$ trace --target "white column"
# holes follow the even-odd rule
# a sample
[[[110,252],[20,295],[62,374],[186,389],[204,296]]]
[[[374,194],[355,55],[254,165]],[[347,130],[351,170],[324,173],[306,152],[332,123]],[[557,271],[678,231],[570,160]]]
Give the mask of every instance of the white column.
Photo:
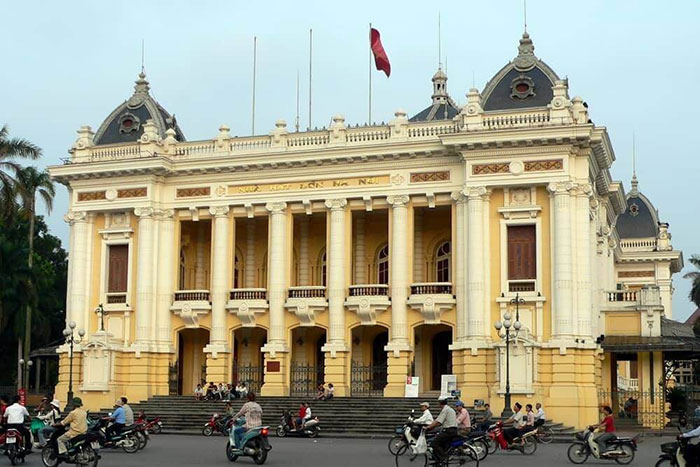
[[[392,225],[389,250],[390,256],[390,276],[392,323],[390,348],[397,346],[408,346],[407,331],[407,310],[408,280],[407,261],[408,248],[407,244],[408,232],[408,209],[409,195],[396,195],[387,197],[387,203],[391,205]]]
[[[591,278],[590,205],[590,196],[593,190],[589,184],[577,186],[576,195],[576,234],[577,288],[577,336],[589,339],[592,335],[591,312],[592,307],[591,286]]]
[[[486,326],[484,305],[485,283],[484,273],[483,220],[483,197],[487,190],[483,187],[471,187],[466,189],[467,199],[467,217],[466,221],[467,233],[467,332],[468,338],[484,339]]]
[[[365,216],[364,212],[358,212],[355,217],[354,221],[355,235],[354,261],[355,265],[354,284],[367,284],[367,272],[365,248]]]
[[[299,275],[298,279],[299,281],[298,285],[303,286],[311,285],[309,273],[310,269],[309,254],[309,217],[305,215],[299,219],[299,233],[300,237],[299,250]]]
[[[83,316],[82,320],[85,331],[90,335],[92,331],[90,324],[91,316],[94,315],[94,308],[98,303],[91,303],[93,271],[93,257],[94,229],[95,213],[89,212],[86,215],[86,221],[85,225],[86,235],[84,248],[85,254],[82,279],[85,283],[84,290],[84,298]],[[96,325],[95,329],[100,328]]]
[[[207,240],[206,231],[204,224],[198,222],[197,227],[197,243],[195,252],[196,256],[195,261],[195,289],[201,290],[206,288],[206,271],[205,267],[206,263],[206,244]]]
[[[460,191],[452,193],[452,198],[455,202],[454,216],[455,228],[451,230],[455,233],[452,243],[452,256],[454,260],[453,273],[453,284],[456,301],[456,323],[457,327],[454,342],[461,342],[465,340],[467,336],[466,332],[467,328],[466,277],[466,241],[465,214],[467,199],[465,193]]]
[[[210,337],[210,346],[221,352],[226,350],[227,337],[226,326],[226,307],[230,270],[228,258],[228,246],[230,239],[229,224],[230,226],[229,206],[216,206],[209,209],[210,213],[214,218],[214,238],[213,243],[211,291],[212,309],[212,329]]]
[[[255,287],[256,265],[255,243],[256,227],[256,222],[255,218],[249,218],[246,225],[246,241],[245,264],[245,275],[244,288],[251,288]]]
[[[483,216],[483,242],[482,246],[483,256],[483,267],[484,287],[482,313],[483,336],[489,336],[492,324],[490,318],[490,308],[491,299],[490,295],[491,287],[491,272],[490,249],[491,236],[490,223],[490,203],[491,189],[487,189],[482,198],[483,200],[482,212]]]
[[[553,199],[553,268],[553,307],[552,311],[553,319],[554,338],[570,338],[573,333],[573,324],[572,275],[572,253],[570,207],[570,191],[574,185],[568,182],[549,183],[547,188]]]
[[[288,270],[286,246],[287,242],[287,229],[288,219],[287,204],[283,202],[268,202],[266,208],[270,214],[270,230],[268,250],[268,292],[270,323],[270,331],[268,337],[268,344],[264,347],[271,352],[286,350],[284,305],[286,298],[286,279]]]
[[[414,260],[413,265],[413,277],[412,282],[415,283],[426,282],[424,273],[425,261],[423,247],[423,212],[420,210],[414,210],[414,241],[413,256]]]
[[[89,234],[87,219],[87,213],[83,211],[70,211],[64,216],[64,220],[70,224],[70,247],[68,259],[68,282],[67,299],[66,324],[75,321],[78,329],[85,329],[84,316],[84,311],[87,306],[87,302],[86,285],[83,279],[87,265],[87,238]]]
[[[156,290],[157,300],[156,308],[157,310],[157,340],[160,345],[172,348],[172,341],[171,330],[172,332],[170,306],[172,305],[174,289],[175,289],[174,281],[175,269],[179,264],[175,262],[175,229],[174,210],[170,209],[166,209],[158,212],[160,218],[159,222],[158,261],[158,273]]]
[[[346,213],[347,199],[333,199],[325,201],[325,205],[329,210],[329,244],[327,249],[328,279],[329,321],[330,329],[328,340],[329,346],[336,350],[346,350],[345,335],[345,312],[344,303],[346,295]]]
[[[154,228],[154,209],[150,207],[135,208],[134,212],[139,218],[138,227],[137,278],[136,311],[136,329],[135,344],[147,347],[149,341],[151,317],[154,312],[154,281],[153,260],[155,252],[153,248]]]

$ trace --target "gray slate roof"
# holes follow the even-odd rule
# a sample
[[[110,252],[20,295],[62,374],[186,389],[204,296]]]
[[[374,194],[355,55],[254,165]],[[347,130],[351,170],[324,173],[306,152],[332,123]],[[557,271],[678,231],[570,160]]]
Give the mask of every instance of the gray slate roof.
[[[616,228],[620,238],[643,238],[656,237],[658,233],[658,214],[656,210],[649,200],[641,193],[636,190],[636,185],[633,185],[633,189],[627,197],[627,208],[624,213],[620,214],[617,219]]]

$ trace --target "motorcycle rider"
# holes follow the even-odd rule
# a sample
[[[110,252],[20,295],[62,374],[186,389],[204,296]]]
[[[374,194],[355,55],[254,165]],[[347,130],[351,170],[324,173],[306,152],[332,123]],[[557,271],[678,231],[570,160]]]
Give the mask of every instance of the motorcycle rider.
[[[298,416],[292,418],[292,423],[294,431],[298,430],[301,425],[302,424],[306,414],[306,407],[303,401],[302,403],[301,401],[299,409]]]
[[[429,402],[422,402],[420,405],[422,412],[421,416],[413,420],[413,423],[419,425],[430,425],[434,420],[433,416],[429,409],[430,405]]]
[[[506,440],[510,444],[512,444],[515,438],[520,435],[522,429],[526,423],[524,414],[522,411],[522,406],[518,401],[514,405],[514,412],[502,425],[512,425],[511,427],[503,429],[503,434]]]
[[[69,426],[69,430],[65,433],[57,438],[58,455],[65,454],[67,450],[66,446],[66,442],[75,437],[86,432],[87,432],[87,412],[81,408],[83,404],[81,398],[77,397],[73,397],[72,404],[74,408],[66,417],[56,425],[65,426]]]
[[[108,445],[112,437],[119,434],[123,429],[126,425],[126,414],[124,410],[122,400],[118,399],[115,404],[115,409],[110,418],[113,423],[106,429],[105,433],[107,440]]]
[[[487,431],[492,424],[492,419],[493,415],[491,410],[490,409],[490,404],[486,403],[485,405],[484,403],[484,411],[480,427],[481,431]]]
[[[127,398],[122,396],[120,399],[122,403],[122,408],[124,409],[125,417],[125,424],[126,426],[130,426],[134,424],[134,415],[133,411],[129,405],[128,404],[128,400]]]
[[[5,429],[9,429],[12,428],[17,430],[22,436],[24,441],[25,449],[28,453],[31,452],[31,438],[29,430],[24,425],[25,417],[30,417],[30,414],[24,406],[20,404],[20,396],[16,395],[13,398],[13,404],[6,408],[4,414],[6,421]]]
[[[683,455],[686,461],[686,465],[689,467],[697,467],[700,463],[700,445],[697,444],[687,443],[684,450]],[[687,439],[691,438],[700,437],[700,425],[694,429],[678,436],[678,439]]]
[[[457,416],[458,430],[460,436],[466,436],[471,430],[471,422],[470,415],[463,402],[458,400],[455,404]]]
[[[607,442],[615,438],[615,429],[614,420],[612,414],[613,412],[611,406],[603,406],[602,411],[604,416],[600,423],[596,425],[591,425],[591,429],[604,429],[604,432],[595,438],[595,442],[599,445],[601,454],[607,450]]]
[[[262,426],[262,419],[263,411],[260,405],[255,401],[256,397],[254,392],[247,393],[247,401],[239,411],[235,414],[234,419],[245,416],[246,420],[245,425],[234,427],[234,442],[237,449],[241,449],[240,444],[241,438],[244,432],[253,428]]]
[[[455,410],[447,404],[447,397],[438,399],[441,407],[441,411],[436,420],[426,427],[426,430],[430,430],[439,426],[443,428],[436,436],[431,443],[436,460],[442,463],[445,459],[447,448],[452,440],[458,436],[457,422]]]
[[[37,418],[43,421],[45,425],[45,427],[38,430],[37,433],[40,446],[44,446],[51,433],[56,429],[52,427],[60,418],[60,402],[56,399],[54,399],[50,402],[48,411],[45,413],[37,416]]]
[[[536,409],[535,418],[535,422],[534,426],[537,427],[544,425],[544,424],[546,420],[546,415],[542,407],[542,404],[538,402],[535,407]]]

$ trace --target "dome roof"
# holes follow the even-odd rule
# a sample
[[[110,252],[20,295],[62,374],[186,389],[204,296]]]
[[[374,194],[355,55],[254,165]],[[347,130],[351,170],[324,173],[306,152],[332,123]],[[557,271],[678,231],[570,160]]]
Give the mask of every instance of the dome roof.
[[[659,230],[658,212],[648,198],[638,191],[636,175],[632,180],[632,188],[627,197],[627,207],[624,213],[620,214],[617,219],[616,226],[618,234],[620,238],[644,238],[657,237]]]
[[[185,141],[184,135],[177,124],[175,117],[169,113],[151,96],[149,91],[150,87],[145,75],[142,71],[136,80],[133,94],[130,98],[115,109],[100,126],[96,133],[94,140],[95,145],[111,144],[138,141],[143,133],[143,126],[149,119],[153,121],[161,138],[165,138],[165,132],[172,127],[176,133],[175,138],[179,141]]]
[[[500,70],[486,85],[482,94],[482,106],[485,111],[504,110],[547,106],[553,98],[552,86],[560,79],[557,75],[549,66],[534,55],[534,45],[529,35],[526,31],[520,40],[517,56]]]
[[[459,112],[457,105],[450,97],[447,91],[447,76],[440,66],[437,71],[432,77],[433,87],[432,104],[409,119],[410,122],[443,120],[449,120],[455,117]]]

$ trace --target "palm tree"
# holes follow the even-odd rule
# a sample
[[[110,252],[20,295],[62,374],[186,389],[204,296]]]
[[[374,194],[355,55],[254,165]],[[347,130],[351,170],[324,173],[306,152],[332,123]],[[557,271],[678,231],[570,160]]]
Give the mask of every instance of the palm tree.
[[[32,143],[24,139],[18,138],[9,138],[9,130],[6,124],[0,128],[0,215],[5,216],[12,210],[11,208],[15,201],[15,194],[14,189],[15,181],[12,175],[8,171],[14,172],[15,176],[20,169],[20,166],[12,160],[16,158],[37,159],[41,156],[41,149]]]
[[[15,192],[21,203],[24,212],[28,217],[29,222],[28,243],[28,258],[27,262],[28,268],[31,272],[33,266],[34,238],[37,194],[42,199],[48,212],[52,210],[55,188],[50,176],[46,170],[40,171],[35,167],[30,166],[17,171],[16,188]],[[26,309],[25,332],[23,347],[24,358],[28,361],[31,344],[31,337],[32,305],[35,292],[32,297],[28,297]],[[25,366],[23,382],[28,380],[28,366]],[[32,285],[28,283],[28,289],[33,291]]]
[[[690,263],[698,269],[698,270],[686,273],[683,277],[692,281],[691,290],[689,294],[689,298],[696,306],[700,307],[700,255],[694,253],[689,260]]]

